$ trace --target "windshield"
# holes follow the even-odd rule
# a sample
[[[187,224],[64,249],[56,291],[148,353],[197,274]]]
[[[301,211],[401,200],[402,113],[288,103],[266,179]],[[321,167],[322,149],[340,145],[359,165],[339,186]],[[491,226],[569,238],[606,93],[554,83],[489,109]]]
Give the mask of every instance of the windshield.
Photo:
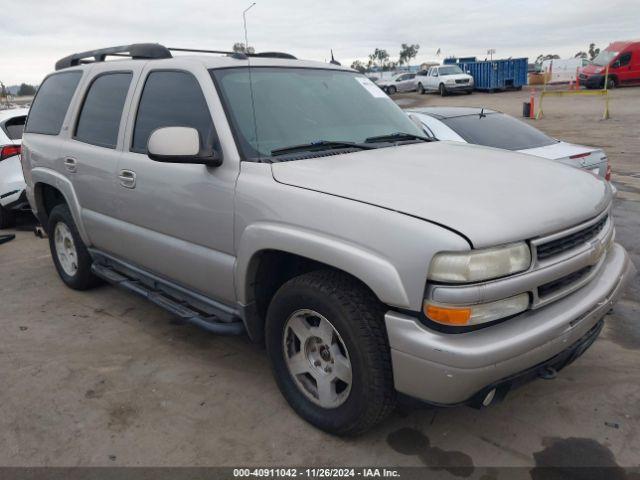
[[[520,150],[550,145],[558,141],[546,135],[537,129],[510,116],[499,113],[487,113],[482,118],[478,115],[469,115],[447,118],[443,118],[442,121],[469,143],[504,149],[511,150]]]
[[[368,138],[402,132],[422,136],[422,132],[381,89],[364,76],[357,73],[325,69],[256,67],[248,68],[211,69],[211,74],[215,81],[222,97],[239,145],[245,158],[251,160],[273,157],[271,151],[287,147],[325,141],[361,143]],[[249,82],[251,74],[252,89]]]
[[[462,74],[464,73],[458,66],[454,65],[451,66],[439,67],[438,72],[439,70],[439,75],[443,76],[450,75]]]
[[[611,60],[617,56],[619,52],[611,51],[607,50],[603,50],[598,54],[592,62],[593,63],[599,66],[605,66],[609,64]]]

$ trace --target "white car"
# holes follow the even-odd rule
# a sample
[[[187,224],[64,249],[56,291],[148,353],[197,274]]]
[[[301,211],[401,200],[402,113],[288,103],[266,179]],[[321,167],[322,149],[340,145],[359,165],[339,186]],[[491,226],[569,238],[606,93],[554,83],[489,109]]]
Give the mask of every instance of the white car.
[[[398,92],[408,92],[416,90],[416,81],[415,83],[416,74],[412,73],[404,73],[402,74],[398,74],[387,80],[382,79],[377,82],[377,85],[388,94],[392,95]]]
[[[406,110],[410,117],[420,123],[426,135],[438,140],[470,143],[520,152],[556,161],[586,170],[609,181],[612,174],[606,153],[598,148],[573,144],[552,138],[530,125],[504,113],[482,108],[470,107],[428,107]]]
[[[474,80],[472,76],[466,73],[456,65],[444,65],[442,66],[435,66],[425,70],[419,71],[415,78],[415,84],[418,92],[422,94],[426,92],[437,92],[442,96],[455,92],[464,92],[470,95],[474,88]]]
[[[12,226],[15,212],[21,210],[30,210],[26,197],[24,179],[20,161],[21,141],[28,110],[23,108],[0,110],[0,228],[6,228]]]

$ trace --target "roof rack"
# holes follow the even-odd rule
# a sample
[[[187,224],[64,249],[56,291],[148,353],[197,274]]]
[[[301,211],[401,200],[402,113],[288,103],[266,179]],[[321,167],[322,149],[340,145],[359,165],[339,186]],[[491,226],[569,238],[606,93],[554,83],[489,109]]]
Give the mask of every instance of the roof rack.
[[[168,51],[175,51],[199,53],[204,53],[225,54],[238,59],[246,59],[247,57],[268,58],[276,58],[297,60],[297,58],[289,53],[279,52],[265,52],[251,53],[228,51],[197,49],[193,49],[169,47]]]
[[[297,58],[291,54],[280,52],[273,52],[247,53],[229,51],[179,48],[168,48],[162,45],[155,43],[139,43],[87,51],[73,54],[63,58],[56,62],[55,69],[58,70],[84,64],[105,61],[107,56],[126,57],[133,59],[161,59],[172,58],[172,51],[199,53],[210,53],[228,55],[237,59],[245,59],[248,57],[288,59],[296,60]]]
[[[55,69],[58,70],[82,64],[105,61],[107,56],[128,57],[134,59],[157,59],[172,58],[171,52],[165,46],[155,43],[139,43],[87,51],[73,54],[63,58],[56,62]]]

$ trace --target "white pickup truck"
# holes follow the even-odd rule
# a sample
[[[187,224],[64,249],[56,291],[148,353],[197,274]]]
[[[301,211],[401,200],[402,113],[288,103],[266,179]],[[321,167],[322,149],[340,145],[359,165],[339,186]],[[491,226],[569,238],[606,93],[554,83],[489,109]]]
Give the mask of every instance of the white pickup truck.
[[[432,67],[427,70],[422,70],[416,75],[415,80],[417,91],[422,94],[426,92],[438,92],[441,96],[445,96],[450,93],[455,92],[464,92],[470,95],[474,88],[474,81],[472,76],[466,73],[456,65],[445,65]]]

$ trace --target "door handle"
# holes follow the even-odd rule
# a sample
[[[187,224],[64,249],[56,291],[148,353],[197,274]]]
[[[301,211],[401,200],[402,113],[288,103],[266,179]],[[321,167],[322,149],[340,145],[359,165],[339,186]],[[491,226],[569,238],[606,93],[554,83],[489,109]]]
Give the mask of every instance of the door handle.
[[[134,171],[128,170],[122,170],[119,171],[118,178],[122,187],[133,189],[136,185],[136,175]]]
[[[74,158],[68,157],[64,159],[64,164],[67,171],[71,173],[75,173],[77,170],[77,162]]]

